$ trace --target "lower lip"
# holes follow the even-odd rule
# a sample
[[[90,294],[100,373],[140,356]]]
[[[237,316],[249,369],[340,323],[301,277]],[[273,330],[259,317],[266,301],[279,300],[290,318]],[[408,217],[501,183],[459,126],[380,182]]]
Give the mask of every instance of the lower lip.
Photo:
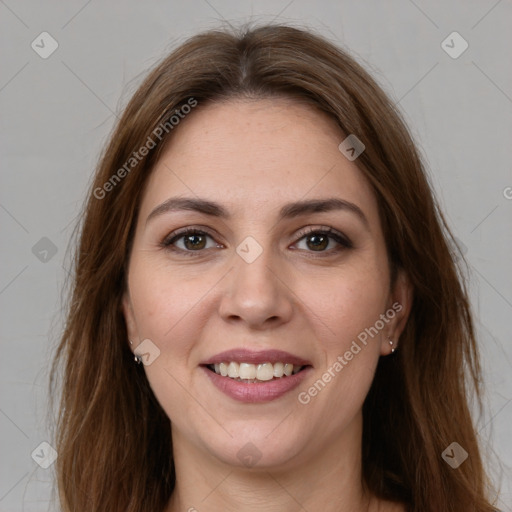
[[[219,375],[205,367],[201,367],[211,381],[217,388],[228,396],[238,401],[250,403],[258,403],[271,401],[276,399],[291,391],[301,383],[312,368],[310,366],[293,375],[259,383],[246,383]]]

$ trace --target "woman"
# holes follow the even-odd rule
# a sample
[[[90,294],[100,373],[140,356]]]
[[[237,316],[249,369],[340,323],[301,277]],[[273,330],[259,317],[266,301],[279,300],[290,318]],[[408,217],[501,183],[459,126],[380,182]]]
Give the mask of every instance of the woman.
[[[235,34],[216,30],[193,37],[169,55],[149,75],[132,98],[113,133],[99,165],[85,210],[76,259],[73,297],[55,364],[65,362],[57,440],[59,493],[63,511],[255,511],[491,511],[490,492],[469,410],[465,384],[473,385],[478,398],[480,369],[468,297],[449,249],[450,234],[434,198],[411,137],[391,101],[352,57],[315,34],[285,26],[265,26]]]

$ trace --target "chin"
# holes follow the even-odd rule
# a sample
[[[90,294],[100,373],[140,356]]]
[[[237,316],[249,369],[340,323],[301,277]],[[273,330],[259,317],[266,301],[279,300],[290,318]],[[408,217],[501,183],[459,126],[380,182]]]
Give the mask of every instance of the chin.
[[[279,431],[276,421],[263,421],[259,426],[248,425],[246,421],[241,424],[232,423],[226,426],[227,431],[235,434],[231,438],[227,434],[216,439],[211,437],[206,431],[202,437],[204,446],[212,456],[229,466],[242,467],[255,470],[283,468],[292,463],[309,444],[303,430],[301,435],[288,429]]]

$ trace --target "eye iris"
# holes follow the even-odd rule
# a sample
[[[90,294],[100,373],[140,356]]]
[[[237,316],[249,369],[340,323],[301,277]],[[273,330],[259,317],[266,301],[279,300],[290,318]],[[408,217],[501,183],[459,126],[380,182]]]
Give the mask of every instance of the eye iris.
[[[316,250],[321,249],[325,249],[327,246],[329,241],[327,236],[322,234],[313,234],[308,237],[309,241],[314,240],[313,245],[314,249]],[[320,242],[318,241],[321,240]]]
[[[200,249],[204,248],[205,241],[205,237],[203,235],[199,234],[189,234],[184,237],[184,242],[187,249]],[[202,238],[202,242],[196,243],[192,242],[193,239],[196,239],[196,242],[198,238]],[[188,245],[188,242],[191,242],[191,246]]]

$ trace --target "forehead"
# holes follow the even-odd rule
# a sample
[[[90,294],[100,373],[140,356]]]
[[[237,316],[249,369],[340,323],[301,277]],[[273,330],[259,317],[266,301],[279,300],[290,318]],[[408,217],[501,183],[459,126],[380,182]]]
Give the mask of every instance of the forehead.
[[[263,213],[263,209],[276,210],[285,202],[335,196],[355,203],[365,210],[370,222],[378,220],[375,196],[360,169],[341,154],[337,147],[346,136],[331,118],[309,106],[287,98],[278,99],[234,100],[199,106],[174,129],[172,136],[150,176],[143,200],[141,215],[147,215],[150,209],[171,196],[197,196],[223,203],[235,215]]]

